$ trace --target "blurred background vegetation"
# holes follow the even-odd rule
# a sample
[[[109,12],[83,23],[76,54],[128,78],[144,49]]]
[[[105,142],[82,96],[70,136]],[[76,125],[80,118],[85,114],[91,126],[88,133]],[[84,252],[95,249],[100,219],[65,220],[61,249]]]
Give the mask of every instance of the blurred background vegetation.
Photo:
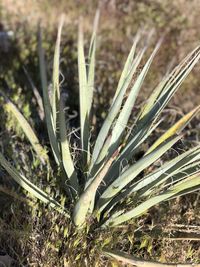
[[[97,7],[101,5],[101,13],[99,29],[96,75],[96,96],[95,100],[96,112],[100,117],[104,116],[117,84],[122,67],[131,46],[136,32],[140,27],[150,31],[153,27],[156,31],[150,52],[157,39],[164,35],[164,41],[148,75],[139,101],[144,101],[160,79],[167,71],[177,63],[200,42],[200,23],[199,18],[200,0],[137,0],[34,0],[0,0],[0,87],[18,106],[35,127],[41,137],[45,136],[44,127],[40,120],[36,111],[36,106],[30,84],[24,69],[28,72],[36,87],[40,90],[40,81],[37,48],[37,39],[38,23],[42,25],[44,36],[44,44],[48,65],[49,79],[52,68],[52,61],[58,21],[61,13],[65,13],[65,25],[62,38],[61,67],[65,79],[62,86],[68,100],[68,104],[72,110],[78,111],[78,97],[77,54],[76,49],[78,20],[81,15],[84,19],[85,40],[91,33],[94,14]],[[31,214],[30,210],[25,207],[19,211],[24,199],[19,199],[14,203],[17,197],[10,198],[10,193],[1,192],[0,196],[2,217],[0,219],[0,248],[9,252],[13,257],[22,262],[35,262],[41,250],[45,260],[40,259],[40,263],[31,266],[65,266],[61,265],[54,265],[54,260],[50,261],[48,254],[53,251],[58,257],[60,244],[56,244],[55,237],[51,237],[50,246],[40,239],[41,244],[37,244],[37,237],[33,226],[30,222],[33,217],[27,218],[27,214]],[[147,237],[132,245],[130,250],[141,256],[173,261],[197,260],[200,253],[198,243],[190,240],[178,241],[163,240],[160,244]],[[6,125],[0,124],[1,139],[0,144],[7,148],[7,155],[22,162],[28,171],[33,170],[33,177],[42,178],[43,174],[41,170],[35,173],[33,165],[37,166],[37,162],[30,162],[23,153],[30,153],[28,144],[25,140],[22,145],[19,140],[23,139],[23,134],[19,137],[13,137],[13,129],[15,125],[10,118],[5,117],[1,104],[0,118]],[[169,117],[171,121],[200,103],[200,84],[199,73],[200,67],[198,65],[168,106],[170,110]],[[196,209],[198,200],[196,195],[183,198],[181,206],[178,199],[169,213],[167,203],[161,211],[162,218],[155,217],[150,219],[152,224],[156,222],[162,225],[167,221],[172,223],[197,224],[198,213]],[[199,141],[200,123],[198,117],[190,126],[189,139],[194,142]],[[52,225],[40,220],[39,230],[44,229],[45,234],[48,229],[55,230]],[[34,251],[30,253],[31,249],[30,239],[25,235],[21,236],[20,231],[32,233]],[[9,180],[2,171],[1,175],[9,187]],[[12,203],[13,211],[9,211]],[[194,126],[199,132],[193,131]],[[12,138],[12,143],[8,141]],[[17,227],[17,232],[13,230]]]
[[[124,61],[131,46],[134,35],[139,28],[156,29],[155,41],[160,36],[164,34],[165,38],[162,48],[154,63],[152,70],[148,78],[147,86],[146,90],[151,90],[160,76],[165,73],[170,64],[178,63],[182,57],[199,43],[200,35],[200,28],[198,22],[200,3],[198,0],[193,0],[189,1],[185,0],[170,1],[170,0],[135,1],[107,0],[95,1],[87,0],[83,1],[79,0],[72,1],[54,0],[33,1],[29,0],[1,0],[0,31],[13,31],[13,35],[10,41],[9,41],[1,47],[1,76],[6,76],[10,81],[12,87],[15,83],[12,79],[19,85],[24,84],[22,69],[23,64],[31,74],[34,81],[38,82],[37,33],[38,22],[40,21],[44,28],[46,53],[50,60],[54,48],[53,44],[56,37],[56,32],[59,16],[62,12],[66,14],[66,20],[62,43],[63,66],[72,65],[76,62],[76,50],[77,28],[78,19],[80,15],[84,17],[85,29],[86,34],[90,33],[95,10],[100,3],[101,7],[101,17],[99,31],[99,46],[97,68],[97,85],[107,89],[105,91],[113,91],[114,89]],[[189,100],[186,104],[187,108],[198,103],[198,75],[194,72],[188,80],[180,94],[184,99]],[[66,73],[71,85],[71,79],[77,79],[72,77],[71,73]],[[68,72],[64,66],[63,73]],[[177,100],[173,100],[178,104]],[[5,59],[6,64],[3,64]]]

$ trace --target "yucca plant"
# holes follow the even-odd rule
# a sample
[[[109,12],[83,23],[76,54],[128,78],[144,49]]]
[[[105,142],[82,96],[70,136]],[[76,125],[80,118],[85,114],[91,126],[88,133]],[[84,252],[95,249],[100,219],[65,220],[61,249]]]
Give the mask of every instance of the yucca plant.
[[[146,41],[142,48],[137,48],[142,36],[142,31],[136,34],[132,47],[125,64],[109,110],[93,145],[91,141],[92,115],[95,69],[96,33],[99,12],[95,17],[94,29],[90,43],[87,62],[85,56],[82,23],[80,19],[78,38],[78,66],[80,105],[80,158],[77,171],[72,151],[74,143],[70,142],[68,135],[70,131],[67,125],[62,96],[60,89],[60,71],[59,67],[61,34],[64,20],[63,16],[59,25],[54,57],[52,81],[52,86],[50,86],[47,78],[46,66],[41,33],[39,33],[39,56],[45,118],[52,154],[64,180],[64,189],[74,208],[72,212],[67,206],[61,205],[58,201],[34,184],[22,174],[0,153],[0,163],[15,180],[21,186],[35,197],[67,216],[72,218],[73,223],[80,229],[94,222],[96,227],[104,228],[111,227],[116,227],[140,216],[147,212],[150,208],[164,201],[168,201],[176,197],[187,194],[199,189],[200,185],[200,144],[171,159],[162,165],[148,172],[149,168],[174,146],[176,142],[182,138],[181,131],[200,110],[200,105],[184,116],[154,142],[140,158],[134,161],[143,144],[150,135],[154,135],[155,130],[163,119],[161,115],[163,110],[200,58],[200,47],[195,48],[173,71],[165,76],[156,87],[141,109],[133,125],[128,127],[129,120],[132,115],[136,99],[153,60],[163,40],[161,38],[138,75],[138,69],[150,42],[152,31],[148,36]],[[6,106],[18,121],[33,148],[43,164],[49,165],[50,160],[45,148],[40,143],[33,129],[15,105],[4,95]],[[113,256],[111,252],[106,253]],[[123,259],[118,254],[118,258]]]

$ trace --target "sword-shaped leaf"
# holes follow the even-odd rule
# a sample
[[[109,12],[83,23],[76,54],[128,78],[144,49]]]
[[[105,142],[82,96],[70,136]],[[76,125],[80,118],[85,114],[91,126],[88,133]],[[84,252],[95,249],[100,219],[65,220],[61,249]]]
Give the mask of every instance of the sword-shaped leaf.
[[[54,55],[53,74],[53,88],[52,107],[53,119],[54,123],[54,127],[57,128],[57,123],[58,125],[60,137],[60,148],[62,161],[62,165],[69,181],[70,186],[69,190],[74,197],[77,195],[78,191],[78,181],[74,167],[73,159],[72,159],[66,133],[66,126],[64,110],[63,102],[61,98],[60,89],[60,83],[59,79],[60,71],[60,46],[62,29],[64,22],[64,14],[61,18],[58,29],[57,39],[55,49]]]
[[[191,111],[185,115],[169,129],[159,138],[157,140],[148,150],[146,153],[147,154],[151,152],[153,150],[163,142],[172,136],[180,133],[194,117],[199,112],[200,108],[200,106],[198,106]]]
[[[148,137],[157,127],[161,122],[163,120],[161,120],[156,123],[156,124],[152,126],[151,130],[149,131],[148,132],[146,128],[143,129],[143,131],[139,132],[137,136],[133,137],[135,141],[135,143],[134,150],[128,151],[127,149],[127,154],[128,155],[119,153],[119,155],[113,163],[108,172],[104,178],[104,182],[105,186],[108,186],[112,182],[122,173],[124,168],[127,168],[127,162],[130,157],[129,153],[130,155],[131,153],[131,157],[135,157],[133,156],[138,152],[139,148],[139,147]],[[142,135],[143,137],[143,138],[141,137]],[[125,165],[124,163],[125,161]]]
[[[145,197],[150,194],[155,193],[152,191],[163,191],[165,188],[169,188],[170,187],[177,182],[179,182],[192,175],[199,173],[200,169],[200,161],[199,161],[188,165],[188,166],[183,168],[178,171],[172,171],[171,175],[166,176],[165,178],[157,183],[156,186],[156,187],[161,186],[158,189],[156,188],[155,189],[151,188],[147,191],[145,190],[144,189],[145,193],[142,192]],[[164,185],[163,186],[163,182],[165,182]],[[164,181],[168,181],[166,182]],[[161,184],[162,182],[162,186]]]
[[[0,163],[3,167],[10,175],[20,186],[26,190],[32,195],[40,200],[44,203],[49,205],[56,210],[57,210],[62,213],[64,213],[68,218],[69,216],[65,208],[62,206],[55,200],[42,190],[31,182],[25,177],[21,174],[6,160],[4,156],[0,153]]]
[[[185,152],[171,160],[172,161],[167,162],[157,170],[154,172],[146,176],[142,179],[136,183],[132,185],[132,192],[135,192],[145,187],[148,187],[150,183],[151,185],[156,182],[156,184],[161,181],[162,183],[162,178],[167,178],[173,175],[184,171],[186,167],[189,168],[189,166],[200,159],[200,148],[199,146]]]
[[[131,151],[134,151],[135,147],[135,142],[134,137],[140,132],[142,133],[144,128],[146,128],[148,132],[151,128],[152,123],[156,120],[170,100],[181,84],[185,79],[195,65],[199,61],[200,55],[200,48],[198,47],[192,51],[175,69],[171,74],[160,83],[158,87],[153,93],[150,97],[151,101],[151,105],[146,105],[147,108],[143,110],[142,114],[138,118],[130,134],[126,144],[120,155],[121,158],[125,158],[128,160],[132,157]],[[161,97],[160,92],[165,92]],[[143,135],[140,136],[143,137]]]
[[[92,163],[93,165],[96,161],[99,155],[103,145],[108,135],[109,131],[110,130],[114,120],[118,114],[120,110],[126,91],[127,90],[130,83],[133,75],[137,68],[140,62],[146,48],[145,48],[139,52],[135,59],[133,59],[135,48],[133,48],[137,45],[138,39],[137,37],[134,42],[133,47],[131,51],[127,60],[132,62],[128,71],[126,71],[126,76],[124,77],[122,82],[120,82],[121,88],[120,86],[119,92],[116,96],[115,100],[111,106],[106,118],[101,128],[96,140],[92,156]]]
[[[114,151],[118,145],[120,141],[121,136],[123,133],[126,127],[133,108],[140,89],[142,85],[147,74],[151,64],[161,44],[161,41],[159,41],[155,48],[142,70],[131,89],[131,90],[127,99],[121,111],[120,112],[119,116],[112,131],[112,136],[110,144],[110,145]]]
[[[101,209],[106,206],[117,193],[118,193],[126,186],[137,177],[138,174],[157,160],[168,150],[180,139],[180,135],[167,141],[149,154],[145,156],[139,160],[118,177],[112,184],[108,186],[99,199],[98,208],[101,207]]]
[[[198,56],[199,45],[183,59],[178,66],[173,69],[172,72],[165,76],[152,93],[148,99],[147,103],[146,103],[142,109],[139,119],[141,119],[147,115],[150,111],[156,102],[158,101],[159,97],[161,97],[161,93],[166,91],[167,85],[169,85],[175,79],[179,79],[181,75],[179,74],[185,74],[185,78],[183,75],[183,79],[184,77],[185,79],[188,74],[189,73],[185,72],[189,67],[191,63],[191,61],[190,60],[194,58],[196,53],[197,53]]]
[[[1,92],[1,93],[4,97],[6,101],[6,102],[5,106],[8,111],[11,112],[14,117],[18,122],[24,133],[31,144],[36,153],[42,162],[43,163],[48,162],[48,158],[47,151],[43,148],[38,139],[34,131],[31,126],[27,120],[14,104]]]
[[[40,71],[42,87],[43,95],[43,101],[45,114],[45,118],[48,132],[50,142],[54,157],[57,164],[59,165],[60,163],[59,145],[56,136],[56,130],[54,126],[52,112],[51,106],[49,98],[48,91],[47,77],[45,60],[44,51],[42,45],[42,35],[41,28],[39,28],[38,44],[39,52],[39,57]]]
[[[84,191],[77,202],[74,209],[73,218],[74,223],[78,226],[82,226],[84,223],[89,210],[90,210],[91,205],[94,201],[95,196],[98,188],[104,177],[111,165],[113,161],[118,153],[118,149],[110,158],[105,164],[99,172],[94,179],[88,186]]]
[[[87,63],[89,64],[88,69],[88,100],[89,98],[88,105],[88,116],[90,116],[92,103],[93,101],[94,84],[95,72],[95,63],[96,45],[96,36],[98,25],[100,13],[100,12],[99,8],[96,12],[93,27],[93,32],[92,37],[90,43],[88,58],[89,62]]]
[[[198,146],[176,157],[163,165],[155,171],[146,176],[134,183],[123,191],[116,195],[110,202],[106,207],[106,211],[110,210],[118,203],[122,200],[126,198],[127,199],[131,194],[136,193],[135,199],[139,199],[142,196],[146,196],[153,193],[153,191],[157,190],[158,186],[168,180],[172,184],[187,177],[192,175],[200,170],[199,162],[200,156],[200,147]],[[162,185],[161,190],[168,185]],[[102,209],[100,207],[100,212]]]
[[[183,264],[169,263],[161,263],[153,261],[149,261],[140,259],[126,253],[120,251],[116,251],[105,249],[107,250],[103,250],[103,252],[105,255],[115,259],[122,263],[127,265],[128,263],[128,267],[130,265],[140,267],[200,267],[200,264],[188,263]]]
[[[71,192],[73,196],[76,196],[78,194],[79,188],[78,181],[75,169],[69,146],[69,143],[67,137],[66,126],[64,109],[62,99],[60,99],[59,121],[59,125],[60,141],[61,152],[62,160],[62,164],[69,180]]]
[[[112,104],[113,103],[115,102],[116,98],[121,90],[121,89],[124,85],[124,81],[129,77],[129,75],[133,62],[135,56],[137,43],[139,42],[140,38],[140,33],[138,32],[135,37],[135,39],[132,47],[127,58],[123,69],[119,80],[115,94],[113,100]]]
[[[194,187],[199,187],[200,185],[200,173],[199,173],[189,177],[182,181],[174,185],[169,189],[162,193],[156,196],[152,197],[138,205],[138,206],[123,214],[119,216],[112,219],[112,215],[106,222],[104,226],[107,225],[112,226],[116,226],[133,218],[135,218],[141,215],[149,210],[149,208],[169,199],[185,190],[188,190],[193,188]]]
[[[53,65],[53,75],[52,79],[53,81],[52,100],[52,113],[54,125],[55,130],[57,127],[57,114],[59,109],[59,105],[58,105],[60,97],[60,83],[59,79],[60,73],[59,67],[60,61],[60,51],[61,35],[64,22],[64,15],[62,15],[60,21],[58,28],[57,38],[55,47]]]
[[[79,89],[80,109],[80,115],[81,135],[81,144],[83,155],[83,159],[85,163],[88,157],[89,139],[89,130],[90,132],[89,125],[89,118],[88,109],[92,104],[88,102],[92,100],[88,98],[88,92],[89,94],[88,87],[87,74],[85,58],[84,51],[84,44],[82,24],[82,20],[80,19],[79,23],[78,42],[78,64],[79,84]]]

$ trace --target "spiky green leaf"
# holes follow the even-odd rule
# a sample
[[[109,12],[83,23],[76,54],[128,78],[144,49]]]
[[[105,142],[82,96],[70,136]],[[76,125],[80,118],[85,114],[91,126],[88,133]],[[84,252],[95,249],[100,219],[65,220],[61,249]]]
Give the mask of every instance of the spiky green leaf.
[[[32,195],[40,200],[46,204],[50,205],[53,208],[64,214],[68,217],[69,217],[68,213],[64,207],[62,206],[55,200],[42,190],[31,182],[25,177],[21,174],[6,160],[4,156],[0,153],[0,163],[11,176],[20,186],[26,190]]]
[[[110,225],[111,226],[116,226],[133,218],[135,218],[139,216],[148,211],[149,208],[169,199],[185,190],[187,190],[197,186],[199,187],[200,185],[200,173],[198,173],[184,180],[179,182],[171,187],[171,188],[160,194],[156,196],[150,198],[140,204],[136,207],[125,213],[119,216],[112,219],[112,215],[111,218],[105,223]]]
[[[15,104],[11,102],[8,98],[4,96],[5,100],[6,100],[5,107],[7,110],[7,111],[12,113],[12,114],[19,124],[27,138],[31,144],[36,153],[42,162],[43,163],[48,162],[48,158],[47,151],[43,148],[38,139],[34,131],[31,126],[27,120],[19,110]]]
[[[42,45],[42,32],[40,27],[39,26],[38,39],[39,59],[40,69],[41,81],[42,85],[43,97],[43,102],[45,114],[45,118],[49,137],[50,142],[53,153],[55,160],[59,166],[61,158],[60,160],[59,144],[56,137],[56,131],[53,120],[52,111],[48,93],[48,86],[47,79],[46,66],[44,52]]]

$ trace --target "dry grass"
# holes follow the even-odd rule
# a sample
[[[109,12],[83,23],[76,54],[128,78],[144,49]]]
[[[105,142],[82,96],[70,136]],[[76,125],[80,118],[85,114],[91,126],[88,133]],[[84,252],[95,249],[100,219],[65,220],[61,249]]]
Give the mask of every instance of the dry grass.
[[[164,261],[184,262],[189,261],[200,262],[200,256],[199,241],[193,240],[200,231],[200,224],[199,195],[195,194],[166,203],[160,207],[157,207],[148,214],[131,224],[113,231],[103,232],[93,229],[86,233],[77,232],[69,221],[64,220],[60,215],[45,208],[36,202],[24,201],[22,191],[18,200],[15,194],[9,192],[14,184],[5,182],[9,190],[5,192],[5,185],[0,195],[0,200],[2,204],[0,222],[0,249],[13,257],[16,261],[16,266],[42,266],[46,267],[87,266],[116,266],[99,254],[104,246],[121,249],[142,258]],[[107,105],[107,101],[116,85],[122,63],[130,47],[133,35],[139,26],[144,25],[157,28],[157,35],[161,35],[165,29],[167,32],[163,48],[156,60],[150,75],[147,80],[143,96],[143,100],[166,69],[166,63],[174,58],[176,62],[200,41],[200,29],[198,21],[200,4],[199,0],[185,0],[169,1],[155,0],[150,3],[146,1],[133,1],[107,0],[99,2],[104,3],[102,10],[99,42],[101,46],[98,54],[97,71],[97,89],[104,88],[102,98],[97,97],[96,102],[101,102],[101,109],[96,111],[103,116],[102,111]],[[70,48],[75,49],[77,20],[81,13],[84,17],[86,31],[91,29],[91,22],[98,1],[88,0],[84,1],[78,0],[61,1],[47,0],[42,1],[36,0],[1,0],[1,22],[7,31],[12,29],[16,34],[17,50],[20,54],[20,60],[33,70],[33,76],[37,76],[33,62],[37,67],[37,60],[30,58],[35,56],[35,47],[29,49],[39,20],[42,20],[45,31],[49,32],[47,43],[55,39],[55,29],[57,25],[59,15],[64,12],[66,16],[66,27],[65,32],[66,42],[63,46],[63,50]],[[177,115],[190,109],[200,102],[200,94],[199,65],[170,105],[171,109],[168,117],[173,120],[173,114]],[[197,118],[189,127],[186,136],[190,142],[199,142],[199,118]],[[40,177],[43,185],[48,186],[45,181],[43,172],[37,173],[26,155],[21,155],[36,177]],[[12,150],[14,147],[16,156],[19,150],[19,140],[13,138]],[[5,147],[7,134],[2,126],[2,139]],[[66,62],[74,67],[76,55]],[[13,94],[19,91],[18,85],[13,85]],[[73,88],[76,92],[76,80],[73,80]],[[52,51],[51,44],[48,44],[49,55]],[[183,149],[189,144],[184,140]],[[10,55],[18,59],[17,53]],[[24,47],[29,51],[24,55]],[[3,171],[4,180],[8,180]],[[12,58],[10,66],[15,62]],[[72,104],[73,108],[77,108],[76,104]],[[196,128],[198,132],[194,132],[192,128]],[[19,103],[26,100],[18,99]],[[26,35],[20,34],[25,30]],[[7,73],[9,79],[12,74]],[[6,61],[10,56],[8,52]],[[16,69],[21,69],[17,64]],[[14,135],[11,130],[9,135]]]

